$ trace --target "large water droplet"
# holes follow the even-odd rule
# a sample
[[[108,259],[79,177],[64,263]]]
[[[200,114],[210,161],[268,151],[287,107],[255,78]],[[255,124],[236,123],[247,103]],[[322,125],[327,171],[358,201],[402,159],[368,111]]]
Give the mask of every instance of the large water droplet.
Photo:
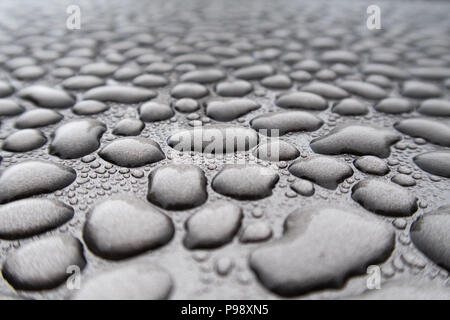
[[[68,167],[50,162],[33,160],[19,163],[10,167],[3,171],[0,177],[0,203],[3,203],[14,200],[44,193],[49,193],[63,188],[69,185],[75,180],[76,176],[75,170]]]
[[[216,201],[197,212],[187,220],[186,225],[187,233],[183,241],[185,246],[190,249],[209,248],[217,248],[231,241],[239,229],[241,221],[243,217],[241,209],[232,203],[224,201]]]
[[[394,247],[394,231],[388,223],[369,215],[345,209],[328,208],[312,208],[298,209],[290,214],[284,224],[284,234],[281,239],[261,247],[251,253],[249,264],[265,287],[283,296],[292,296],[319,289],[341,287],[350,274],[366,273],[366,266],[382,261],[388,257]]]
[[[88,215],[84,228],[83,236],[88,247],[96,254],[108,259],[121,259],[135,255],[151,249],[155,249],[167,243],[173,237],[174,231],[174,227],[172,222],[169,217],[160,212],[149,204],[139,199],[127,196],[117,196],[96,204]]]
[[[212,185],[213,189],[217,192],[224,195],[241,200],[255,200],[264,198],[270,196],[275,185],[278,181],[279,177],[277,173],[271,169],[257,165],[247,164],[249,165],[227,165],[213,178]]]
[[[149,201],[165,209],[172,210],[183,210],[196,207],[204,203],[207,199],[206,185],[207,181],[205,176],[202,170],[196,166],[184,164],[172,164],[157,168],[150,173],[149,178],[149,184],[147,198]]]
[[[115,140],[99,151],[100,156],[107,161],[123,167],[138,167],[157,162],[165,158],[165,156],[159,145],[151,139],[138,137],[131,138],[123,138]]]
[[[391,216],[408,216],[413,214],[417,209],[417,198],[407,190],[395,184],[376,179],[366,179],[359,182],[352,187],[352,198],[368,210],[382,215]]]
[[[64,159],[68,159],[79,158],[88,154],[96,150],[100,145],[99,139],[106,130],[106,126],[102,122],[91,119],[84,119],[82,120],[76,120],[66,123],[58,128],[53,134],[53,138],[49,150],[50,153]]]

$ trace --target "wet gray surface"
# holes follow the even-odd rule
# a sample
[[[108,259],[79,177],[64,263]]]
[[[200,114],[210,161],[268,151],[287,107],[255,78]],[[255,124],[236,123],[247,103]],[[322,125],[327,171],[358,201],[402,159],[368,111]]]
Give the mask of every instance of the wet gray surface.
[[[128,299],[245,299],[449,298],[449,280],[450,119],[450,3],[438,1],[245,1],[211,1],[47,1],[41,2],[4,0],[0,2],[0,261],[3,277],[0,281],[0,298],[67,299],[117,298]],[[381,7],[382,31],[366,29],[367,5],[376,4]],[[66,29],[67,5],[81,5],[81,30]],[[368,290],[366,269],[372,264],[380,267],[381,290]],[[80,269],[81,289],[70,289],[67,268],[76,265]],[[275,148],[279,153],[266,155]]]

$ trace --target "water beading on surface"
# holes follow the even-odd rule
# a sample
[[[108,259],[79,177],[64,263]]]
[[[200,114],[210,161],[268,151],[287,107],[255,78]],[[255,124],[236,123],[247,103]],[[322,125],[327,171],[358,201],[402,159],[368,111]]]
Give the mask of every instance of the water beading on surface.
[[[72,1],[1,1],[0,11],[0,299],[294,299],[447,298],[450,294],[450,218],[450,3],[441,1],[380,1],[382,30],[369,30],[366,25],[368,1],[281,0],[219,1],[146,0],[77,1],[81,11],[81,29],[66,28],[66,8]],[[369,290],[366,284],[372,268],[379,270],[381,290]],[[81,290],[70,290],[69,267],[80,271]]]

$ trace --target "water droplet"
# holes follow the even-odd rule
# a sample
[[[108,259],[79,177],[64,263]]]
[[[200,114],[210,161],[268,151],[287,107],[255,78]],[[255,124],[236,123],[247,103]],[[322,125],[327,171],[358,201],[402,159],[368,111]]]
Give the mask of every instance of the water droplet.
[[[229,202],[223,201],[217,201],[205,207],[190,217],[186,223],[186,228],[187,232],[183,242],[186,247],[190,249],[211,248],[217,248],[231,241],[239,229],[243,217],[241,208]]]
[[[208,153],[213,153],[218,154],[249,150],[258,144],[258,137],[257,132],[251,129],[233,125],[209,125],[198,128],[181,131],[170,136],[168,140],[168,145],[178,151],[194,151]]]
[[[86,262],[83,255],[83,247],[79,240],[70,236],[59,236],[55,237],[44,238],[27,244],[8,255],[3,266],[3,276],[15,289],[22,290],[37,290],[54,288],[66,280],[71,275],[66,272],[69,266],[76,265],[81,269],[85,267]]]
[[[62,90],[41,86],[33,86],[20,90],[18,94],[22,98],[29,100],[37,105],[41,107],[48,108],[66,108],[70,107],[75,103],[75,99],[71,95],[66,92]]]
[[[305,160],[298,160],[292,163],[289,167],[289,171],[295,176],[309,180],[327,189],[336,189],[339,184],[347,178],[353,175],[353,170],[349,165],[342,161],[329,157],[319,156]]]
[[[390,170],[386,163],[381,159],[377,157],[373,156],[363,156],[354,161],[354,164],[356,168],[363,172],[376,175],[382,176],[387,174]]]
[[[288,111],[286,112],[271,112],[263,114],[252,119],[250,123],[253,129],[257,130],[261,133],[270,136],[284,135],[289,132],[308,131],[314,131],[318,129],[323,125],[323,121],[319,118],[311,113],[300,111]]]
[[[401,137],[390,130],[378,127],[366,125],[346,125],[333,130],[328,134],[311,141],[310,145],[313,150],[318,153],[331,155],[348,153],[358,155],[374,155],[383,158],[390,156],[390,146],[399,140]]]
[[[241,200],[255,200],[264,198],[270,196],[275,185],[278,181],[279,177],[277,173],[271,169],[257,165],[247,164],[249,165],[226,165],[214,178],[212,182],[212,188],[217,192],[224,195]]]
[[[257,109],[261,107],[259,104],[251,100],[247,99],[231,99],[233,100],[221,101],[212,101],[208,102],[206,112],[207,116],[215,120],[220,121],[230,121]]]
[[[406,119],[395,123],[394,127],[399,131],[408,135],[415,137],[420,137],[425,139],[435,144],[450,147],[450,126],[438,121],[421,118],[416,118],[412,119]]]
[[[170,164],[158,168],[152,171],[149,176],[149,183],[147,199],[154,204],[168,210],[183,210],[196,207],[204,203],[207,199],[206,182],[206,178],[202,170],[196,166],[184,164]]]
[[[13,152],[25,152],[33,150],[39,148],[47,142],[47,138],[43,134],[42,132],[36,129],[23,129],[12,134],[8,136],[5,140],[2,149]]]
[[[97,114],[105,111],[109,109],[109,107],[105,103],[93,100],[86,100],[76,103],[72,109],[73,112],[78,115],[88,115]]]
[[[145,102],[139,109],[140,117],[142,121],[146,122],[150,122],[161,121],[166,120],[170,118],[175,114],[171,107],[165,104],[156,102]]]
[[[165,156],[159,145],[154,141],[148,138],[134,137],[130,138],[122,138],[115,140],[100,150],[98,154],[105,160],[114,164],[125,167],[138,167],[157,162],[165,158]]]
[[[280,96],[276,101],[276,103],[279,107],[286,108],[304,109],[311,110],[322,110],[327,109],[328,105],[325,99],[318,95],[313,93],[305,92],[291,92],[293,93],[288,93]]]
[[[56,129],[53,135],[53,139],[50,146],[49,151],[52,154],[64,159],[68,159],[79,158],[88,154],[96,150],[100,145],[99,141],[101,137],[106,130],[106,126],[102,122],[91,119],[84,119],[82,120],[75,120],[64,124]]]
[[[16,119],[15,123],[15,127],[20,129],[41,127],[57,123],[63,119],[63,115],[53,110],[43,109],[34,109],[26,112],[21,115]]]
[[[91,89],[84,94],[84,99],[88,100],[109,101],[129,104],[143,101],[148,100],[153,98],[157,95],[154,91],[147,89],[135,87],[127,86],[109,85],[111,86],[104,86],[98,87]]]
[[[423,170],[432,174],[450,178],[450,151],[433,151],[418,155],[413,158],[414,162]]]
[[[282,238],[259,248],[251,253],[249,264],[265,287],[283,296],[292,296],[327,287],[341,287],[350,274],[364,273],[367,266],[386,259],[394,248],[394,232],[389,224],[372,216],[350,210],[326,208],[312,208],[298,209],[290,214],[286,220],[284,234]]]
[[[74,210],[69,206],[57,200],[43,199],[24,199],[6,204],[0,207],[0,238],[9,240],[29,237],[55,228],[70,220],[74,214]]]
[[[83,236],[87,245],[93,252],[102,257],[109,259],[121,259],[133,256],[151,249],[155,249],[167,243],[172,239],[174,232],[174,227],[171,219],[147,203],[139,199],[128,196],[115,196],[99,203],[97,203],[89,213],[84,227]]]
[[[357,183],[352,189],[352,198],[368,210],[382,215],[399,217],[412,215],[417,209],[417,198],[405,189],[395,184],[376,179],[366,179]]]
[[[251,224],[244,228],[239,239],[242,243],[260,242],[268,240],[272,235],[272,229],[267,223],[260,221]]]
[[[87,280],[82,286],[71,298],[75,300],[160,300],[168,298],[173,288],[173,282],[169,273],[162,268],[148,265],[148,263],[134,262],[97,275]]]
[[[412,240],[415,246],[438,265],[442,266],[448,270],[450,270],[450,235],[448,231],[450,227],[450,206],[447,205],[439,208],[434,211],[425,214],[412,224],[410,234]]]
[[[0,176],[0,203],[4,203],[10,201],[39,194],[48,193],[61,189],[69,185],[75,180],[76,176],[75,170],[68,167],[50,162],[33,160],[19,163],[7,168]]]

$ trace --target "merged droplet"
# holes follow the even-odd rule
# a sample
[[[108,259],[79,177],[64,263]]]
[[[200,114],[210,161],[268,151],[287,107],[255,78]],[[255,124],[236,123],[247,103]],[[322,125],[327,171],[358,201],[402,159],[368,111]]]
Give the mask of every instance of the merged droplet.
[[[311,141],[310,145],[313,150],[317,153],[333,155],[348,153],[358,155],[372,155],[384,158],[388,157],[390,154],[390,146],[400,140],[400,136],[390,130],[380,127],[365,125],[346,125],[332,130],[331,132],[324,136],[318,138]]]
[[[425,153],[418,155],[413,158],[414,162],[423,170],[432,174],[445,177],[450,178],[450,151],[434,151]]]
[[[284,234],[282,238],[254,250],[250,256],[249,263],[264,286],[270,290],[284,296],[292,296],[302,294],[316,289],[341,287],[351,274],[365,274],[367,266],[383,261],[389,256],[394,247],[394,232],[390,224],[376,217],[347,209],[316,207],[296,210],[289,215],[284,224]]]
[[[79,240],[70,236],[53,236],[55,237],[44,238],[24,245],[17,250],[10,253],[6,259],[2,270],[3,276],[15,289],[22,290],[34,290],[51,289],[63,283],[70,275],[67,271],[68,267],[73,266],[83,269],[86,263],[83,254],[83,247]]]
[[[258,165],[248,164],[246,165],[227,165],[212,179],[212,188],[218,193],[240,200],[255,200],[264,198],[270,196],[272,191],[279,179],[279,176],[276,172],[269,168]]]

